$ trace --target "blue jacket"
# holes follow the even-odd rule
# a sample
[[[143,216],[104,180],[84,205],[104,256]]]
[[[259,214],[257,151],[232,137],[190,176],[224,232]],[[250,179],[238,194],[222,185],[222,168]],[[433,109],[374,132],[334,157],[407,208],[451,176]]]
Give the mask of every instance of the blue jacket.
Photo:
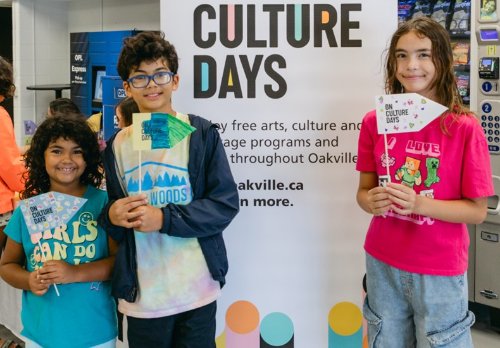
[[[197,238],[213,279],[219,281],[222,287],[225,282],[225,278],[228,268],[228,261],[222,233],[239,211],[239,199],[236,184],[233,179],[223,145],[217,130],[217,126],[198,116],[189,115],[191,125],[197,129],[191,135],[189,153],[188,171],[193,194],[192,202],[187,205],[181,205],[169,204],[162,208],[163,214],[163,225],[159,233],[165,233],[171,236],[189,238]],[[116,170],[113,143],[115,135],[109,141],[104,153],[104,163],[109,201],[99,218],[99,222],[110,235],[114,239],[119,243],[112,279],[113,295],[129,302],[135,302],[138,286],[134,230],[114,225],[109,221],[109,208],[115,200],[126,197],[127,193],[122,189]]]

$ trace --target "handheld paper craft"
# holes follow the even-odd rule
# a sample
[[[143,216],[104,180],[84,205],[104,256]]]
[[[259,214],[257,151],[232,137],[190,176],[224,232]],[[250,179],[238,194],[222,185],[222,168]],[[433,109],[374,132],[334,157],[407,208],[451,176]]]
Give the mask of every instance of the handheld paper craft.
[[[415,132],[420,130],[448,109],[448,108],[416,93],[408,93],[404,94],[382,95],[376,97],[377,128],[379,134],[387,134],[411,132]]]
[[[20,208],[32,239],[34,234],[38,234],[42,235],[42,232],[48,229],[52,229],[60,226],[66,223],[77,213],[87,200],[87,199],[52,191],[42,194],[20,201]],[[42,237],[36,238],[42,254],[43,262],[47,261],[40,241]],[[60,295],[56,284],[54,284],[54,288],[58,297]]]
[[[20,201],[20,207],[30,234],[32,234],[55,228],[69,221],[85,203],[88,199],[73,196],[57,192],[48,192]]]
[[[407,93],[403,94],[382,95],[376,97],[376,108],[377,126],[378,134],[383,134],[384,138],[385,160],[389,161],[387,138],[387,134],[414,132],[418,132],[448,109],[448,108],[416,93]],[[388,181],[391,181],[390,177],[389,164],[385,163]]]
[[[169,114],[163,113],[133,113],[133,146],[134,150],[147,150],[165,148],[173,148],[181,141],[197,129]]]

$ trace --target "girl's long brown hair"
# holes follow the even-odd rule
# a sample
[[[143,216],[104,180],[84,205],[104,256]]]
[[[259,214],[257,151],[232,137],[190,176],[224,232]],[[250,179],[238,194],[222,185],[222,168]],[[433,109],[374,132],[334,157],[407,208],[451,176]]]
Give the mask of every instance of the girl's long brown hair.
[[[447,130],[445,123],[445,118],[449,115],[453,115],[455,119],[463,115],[471,115],[470,110],[464,105],[458,90],[456,79],[453,67],[453,56],[450,39],[447,31],[438,22],[426,17],[419,17],[402,23],[392,37],[387,54],[386,67],[385,92],[389,94],[405,93],[404,88],[396,77],[397,66],[396,53],[396,46],[400,38],[404,35],[410,32],[414,32],[418,37],[426,37],[430,39],[432,46],[432,60],[436,71],[435,78],[430,87],[435,89],[437,99],[435,101],[447,107],[452,113],[445,113],[441,119],[441,127],[446,134]]]

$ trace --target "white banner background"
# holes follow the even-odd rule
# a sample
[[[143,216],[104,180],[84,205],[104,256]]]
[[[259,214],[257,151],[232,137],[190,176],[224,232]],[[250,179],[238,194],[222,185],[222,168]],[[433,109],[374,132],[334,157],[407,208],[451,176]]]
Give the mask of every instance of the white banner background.
[[[356,205],[355,197],[358,180],[355,163],[359,130],[341,130],[342,123],[359,124],[364,114],[374,107],[374,95],[383,94],[383,52],[397,24],[397,0],[349,0],[326,2],[301,2],[311,5],[310,42],[302,48],[292,47],[286,40],[286,10],[277,14],[278,47],[270,47],[270,14],[262,9],[264,4],[284,4],[276,1],[245,1],[237,3],[243,5],[243,43],[234,49],[221,45],[219,23],[221,15],[220,5],[231,5],[226,2],[171,1],[163,0],[161,4],[161,28],[176,47],[180,58],[180,87],[173,97],[174,108],[180,112],[197,114],[227,127],[220,131],[224,141],[247,141],[244,147],[227,146],[226,150],[237,183],[244,183],[240,192],[243,205],[240,213],[225,233],[230,265],[226,286],[218,303],[218,336],[225,330],[225,314],[230,305],[242,300],[251,302],[259,311],[261,319],[273,312],[285,313],[293,323],[295,348],[335,347],[327,332],[329,311],[338,303],[347,301],[361,308],[362,300],[361,282],[364,272],[363,240],[370,217]],[[217,91],[211,98],[194,98],[194,83],[194,58],[197,54],[214,57],[217,65]],[[328,4],[336,9],[338,17],[334,32],[338,47],[330,47],[326,35],[322,33],[322,47],[314,47],[313,4]],[[211,31],[217,36],[216,44],[206,49],[198,47],[194,40],[194,11],[202,3],[214,8],[216,19],[209,19],[205,13],[202,17],[202,39],[206,40]],[[272,68],[287,84],[286,94],[274,100],[266,95],[264,85],[271,85],[274,91],[280,90],[278,84],[264,69],[265,60],[277,54],[285,58],[286,68],[271,63]],[[225,98],[218,98],[228,55],[235,58],[237,71],[232,73],[233,82],[240,80],[242,99],[229,92]],[[243,156],[301,156],[301,164],[289,164],[235,163],[236,154]],[[252,66],[257,55],[264,55],[255,83],[255,98],[248,98],[247,81],[240,55],[245,55]],[[247,47],[249,5],[255,5],[255,38],[266,42],[266,47],[257,48]],[[294,123],[302,124],[308,120],[318,123],[336,123],[336,130],[292,130]],[[272,147],[278,139],[309,139],[310,147]],[[361,47],[341,47],[348,42],[341,37],[341,26],[346,25],[345,21],[356,22],[360,25],[347,30],[348,40],[361,40]],[[288,199],[289,206],[255,206],[254,198],[266,198],[266,204],[277,204],[276,199]],[[254,124],[256,130],[233,129],[232,122]],[[261,131],[263,124],[275,123],[287,130]],[[345,14],[340,9],[347,4],[359,4],[361,9]],[[264,189],[263,184],[283,183],[285,189]],[[316,139],[330,139],[329,146],[315,146]],[[252,149],[249,142],[257,139],[265,142]],[[247,157],[247,162],[254,162],[256,157]],[[217,347],[227,345],[220,339]]]

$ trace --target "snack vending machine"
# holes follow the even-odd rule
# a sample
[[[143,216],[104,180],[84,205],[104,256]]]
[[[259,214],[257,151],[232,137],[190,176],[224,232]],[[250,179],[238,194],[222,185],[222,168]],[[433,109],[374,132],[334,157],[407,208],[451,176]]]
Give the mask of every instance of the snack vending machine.
[[[470,86],[477,89],[477,101],[471,106],[477,113],[486,136],[491,157],[495,195],[488,198],[488,212],[486,220],[481,224],[469,227],[471,234],[470,258],[468,274],[469,286],[469,301],[500,309],[500,208],[499,204],[500,184],[500,82],[499,77],[500,29],[499,12],[497,8],[497,0],[478,0],[476,6],[473,18],[473,26],[477,43],[477,50],[471,54],[471,59],[475,59],[477,64],[477,70],[471,71],[477,78],[477,86]]]

